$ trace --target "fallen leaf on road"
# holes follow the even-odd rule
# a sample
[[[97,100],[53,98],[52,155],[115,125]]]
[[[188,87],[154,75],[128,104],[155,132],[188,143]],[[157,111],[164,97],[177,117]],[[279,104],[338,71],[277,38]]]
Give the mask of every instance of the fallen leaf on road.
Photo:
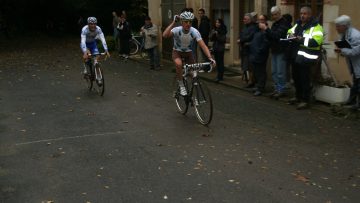
[[[164,195],[163,199],[167,200],[168,198],[168,196],[166,195]]]
[[[309,178],[306,177],[300,174],[296,173],[292,173],[292,174],[295,178],[296,181],[306,182],[305,183],[309,182]]]

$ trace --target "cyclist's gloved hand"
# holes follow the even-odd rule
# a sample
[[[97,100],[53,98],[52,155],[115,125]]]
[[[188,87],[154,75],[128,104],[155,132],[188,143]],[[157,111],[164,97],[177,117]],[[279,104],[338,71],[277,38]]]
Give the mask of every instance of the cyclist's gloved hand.
[[[209,58],[210,64],[211,62],[212,67],[215,67],[216,66],[216,62],[213,58]]]
[[[178,22],[180,18],[179,15],[174,15],[173,21],[176,22]]]
[[[83,59],[84,61],[88,59],[89,55],[88,57],[88,52],[85,52],[83,55]]]
[[[106,57],[110,58],[110,54],[107,50],[106,53]]]

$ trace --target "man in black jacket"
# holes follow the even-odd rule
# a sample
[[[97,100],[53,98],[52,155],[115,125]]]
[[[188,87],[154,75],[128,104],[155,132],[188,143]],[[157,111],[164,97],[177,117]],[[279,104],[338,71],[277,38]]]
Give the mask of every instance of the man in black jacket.
[[[280,39],[285,39],[287,35],[287,31],[291,28],[291,24],[287,20],[282,17],[280,8],[277,6],[271,7],[271,12],[272,18],[274,22],[271,29],[264,23],[259,23],[259,28],[265,32],[267,37],[270,41],[271,45],[271,51],[272,55],[271,59],[272,63],[272,76],[275,86],[272,96],[277,99],[284,94],[285,87],[287,79],[286,69],[287,65],[286,52],[286,48],[287,44],[281,42]]]
[[[243,20],[244,26],[239,35],[239,37],[237,41],[240,46],[240,48],[241,68],[246,81],[249,84],[245,87],[251,88],[254,87],[254,83],[252,75],[252,69],[251,64],[249,60],[250,53],[250,49],[249,45],[253,38],[254,34],[257,30],[257,25],[254,21],[254,17],[250,13],[246,13],[243,18]]]
[[[258,27],[256,27],[256,30],[251,41],[249,46],[250,50],[249,49],[250,52],[249,59],[252,65],[254,75],[255,83],[254,96],[260,96],[263,92],[265,88],[266,80],[267,72],[266,74],[266,69],[267,61],[269,53],[269,42],[265,32]],[[267,17],[264,15],[259,15],[258,18],[258,23],[268,24],[267,23]]]
[[[207,47],[208,45],[209,39],[209,35],[211,30],[211,26],[209,18],[205,15],[205,10],[202,8],[201,7],[198,11],[199,16],[200,18],[199,22],[198,31],[199,31],[204,42]],[[207,58],[203,52],[202,51],[203,58]]]

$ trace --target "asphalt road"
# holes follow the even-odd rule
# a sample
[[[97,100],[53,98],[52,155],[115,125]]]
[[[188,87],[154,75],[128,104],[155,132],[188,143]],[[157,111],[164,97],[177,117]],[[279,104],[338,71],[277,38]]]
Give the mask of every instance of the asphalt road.
[[[220,85],[209,83],[214,99],[214,117],[210,127],[205,127],[198,123],[192,107],[186,116],[177,113],[172,93],[174,73],[167,64],[159,71],[150,71],[148,65],[132,60],[125,62],[115,56],[103,63],[106,87],[105,95],[101,97],[95,93],[87,91],[80,75],[81,63],[77,40],[61,40],[45,39],[40,42],[1,44],[8,47],[0,52],[0,202],[85,202],[97,203],[108,202],[327,202],[360,202],[360,129],[359,122],[336,117],[316,110],[297,111],[291,106],[262,97],[256,98],[243,91]]]

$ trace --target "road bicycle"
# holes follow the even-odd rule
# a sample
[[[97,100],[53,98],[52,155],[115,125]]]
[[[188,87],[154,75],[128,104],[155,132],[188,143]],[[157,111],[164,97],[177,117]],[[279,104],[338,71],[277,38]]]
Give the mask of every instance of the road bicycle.
[[[148,54],[144,47],[145,45],[145,40],[143,36],[136,36],[132,35],[132,38],[130,40],[130,55],[134,55],[139,54],[143,59],[148,60],[149,58]]]
[[[208,125],[211,122],[213,113],[213,104],[211,96],[210,91],[204,83],[199,80],[198,73],[201,72],[205,72],[206,69],[210,67],[210,69],[206,72],[212,72],[212,67],[210,62],[203,63],[187,64],[183,65],[183,82],[186,89],[187,95],[184,96],[180,94],[180,87],[177,81],[176,83],[177,85],[173,95],[175,99],[177,108],[180,113],[184,115],[186,114],[190,105],[194,107],[196,116],[199,122],[204,125]]]
[[[83,77],[86,83],[87,89],[90,91],[95,90],[102,97],[105,91],[105,82],[103,72],[101,68],[101,64],[97,58],[97,56],[106,56],[106,53],[100,53],[98,54],[88,54],[90,58],[85,62],[84,63],[84,68]],[[93,84],[96,83],[96,85]]]

